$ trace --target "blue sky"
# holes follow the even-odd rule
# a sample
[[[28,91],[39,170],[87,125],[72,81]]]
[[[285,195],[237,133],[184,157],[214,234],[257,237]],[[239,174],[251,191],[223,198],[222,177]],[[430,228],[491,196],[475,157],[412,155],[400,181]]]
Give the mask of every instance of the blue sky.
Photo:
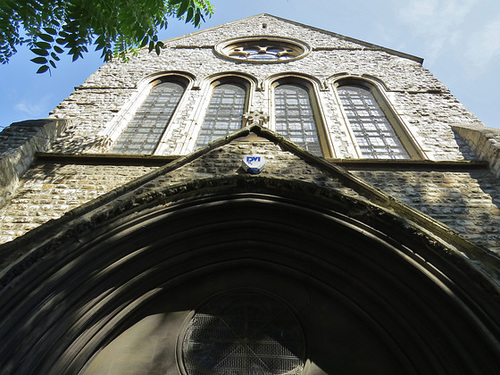
[[[201,29],[261,13],[268,13],[424,58],[424,66],[440,79],[462,103],[488,126],[500,128],[500,94],[500,1],[496,0],[211,0],[216,10],[214,15]],[[68,57],[60,62],[58,68],[52,72],[52,76],[35,74],[37,66],[28,60],[33,57],[29,51],[21,50],[7,65],[0,65],[0,128],[7,126],[12,122],[47,117],[49,112],[67,96],[102,64],[98,53],[91,53],[73,64]],[[193,27],[172,20],[168,30],[161,34],[162,40],[195,31]]]

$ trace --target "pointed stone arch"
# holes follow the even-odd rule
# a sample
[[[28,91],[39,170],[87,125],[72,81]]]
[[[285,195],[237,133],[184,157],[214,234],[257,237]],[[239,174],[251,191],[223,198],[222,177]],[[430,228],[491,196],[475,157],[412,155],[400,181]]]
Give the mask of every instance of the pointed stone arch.
[[[148,373],[168,369],[182,373],[176,349],[186,320],[205,299],[226,291],[241,288],[270,293],[288,304],[304,328],[306,347],[304,374],[331,373],[429,374],[473,374],[496,373],[500,367],[500,331],[497,320],[499,310],[498,292],[494,284],[457,254],[454,246],[441,237],[371,203],[320,188],[308,183],[241,176],[200,181],[163,189],[140,188],[140,193],[114,200],[42,228],[36,233],[41,241],[3,273],[0,300],[2,321],[0,335],[2,342],[0,367],[6,373],[77,373],[111,360],[114,356],[125,366],[134,366],[133,355],[120,352],[120,341],[133,339],[138,329],[155,317],[166,323],[153,331],[164,332],[168,349],[162,355],[162,361],[148,363]]]

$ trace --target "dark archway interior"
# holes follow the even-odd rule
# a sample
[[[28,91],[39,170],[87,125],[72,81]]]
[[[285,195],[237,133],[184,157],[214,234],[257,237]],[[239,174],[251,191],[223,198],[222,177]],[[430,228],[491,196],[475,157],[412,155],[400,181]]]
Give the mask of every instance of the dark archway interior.
[[[45,256],[36,271],[23,274],[3,309],[11,312],[3,318],[0,334],[9,345],[1,349],[2,365],[6,373],[169,374],[183,373],[179,342],[193,313],[207,300],[221,293],[243,289],[274,296],[288,306],[302,326],[305,342],[303,374],[492,374],[500,371],[499,331],[490,314],[481,304],[488,304],[483,293],[467,283],[451,264],[427,264],[418,255],[418,251],[395,239],[402,233],[382,233],[345,215],[311,203],[270,195],[247,193],[188,200],[160,208],[151,208],[121,218],[82,236],[78,242],[66,244]]]

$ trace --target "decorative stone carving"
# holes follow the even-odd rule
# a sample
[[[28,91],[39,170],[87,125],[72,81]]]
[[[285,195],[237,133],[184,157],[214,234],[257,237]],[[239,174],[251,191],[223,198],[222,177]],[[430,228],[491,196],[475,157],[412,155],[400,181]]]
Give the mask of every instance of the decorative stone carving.
[[[244,122],[244,126],[253,126],[255,125],[262,126],[268,123],[269,121],[269,115],[268,115],[261,111],[252,111],[244,114],[243,117]]]
[[[95,137],[94,143],[92,149],[92,151],[101,151],[103,152],[108,150],[111,148],[113,141],[109,136],[110,135],[99,135]]]

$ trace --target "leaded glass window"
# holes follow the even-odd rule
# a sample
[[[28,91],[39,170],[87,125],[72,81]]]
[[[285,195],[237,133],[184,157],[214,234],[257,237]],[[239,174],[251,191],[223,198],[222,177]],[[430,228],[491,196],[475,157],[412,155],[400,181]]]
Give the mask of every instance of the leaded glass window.
[[[382,109],[369,89],[363,86],[350,85],[338,87],[338,93],[343,107],[363,158],[382,159],[408,159],[409,155],[391,124]]]
[[[139,109],[130,123],[117,140],[113,148],[113,152],[127,154],[153,154],[159,142],[167,127],[186,87],[176,82],[163,82],[154,86],[150,94]]]
[[[216,86],[213,91],[212,95],[198,139],[197,138],[196,148],[204,147],[213,141],[241,128],[245,109],[247,89],[242,85],[234,83],[225,83]]]
[[[301,85],[297,84],[283,84],[276,87],[275,92],[275,113],[276,131],[299,146],[318,156],[323,156],[316,122],[308,89]]]
[[[302,328],[292,311],[280,301],[270,296],[252,291],[223,293],[198,309],[189,323],[182,342],[182,356],[185,369],[188,375],[250,375],[299,375],[304,373],[305,342]]]
[[[255,45],[242,46],[236,47],[230,52],[228,54],[229,56],[242,59],[264,61],[273,61],[291,59],[297,57],[298,53],[292,49],[281,46],[271,46],[255,44]]]
[[[295,40],[291,40],[284,38],[264,38],[246,37],[235,40],[221,42],[215,46],[215,52],[221,56],[229,59],[257,63],[279,63],[294,60],[305,56],[310,51],[310,47],[305,43]]]

